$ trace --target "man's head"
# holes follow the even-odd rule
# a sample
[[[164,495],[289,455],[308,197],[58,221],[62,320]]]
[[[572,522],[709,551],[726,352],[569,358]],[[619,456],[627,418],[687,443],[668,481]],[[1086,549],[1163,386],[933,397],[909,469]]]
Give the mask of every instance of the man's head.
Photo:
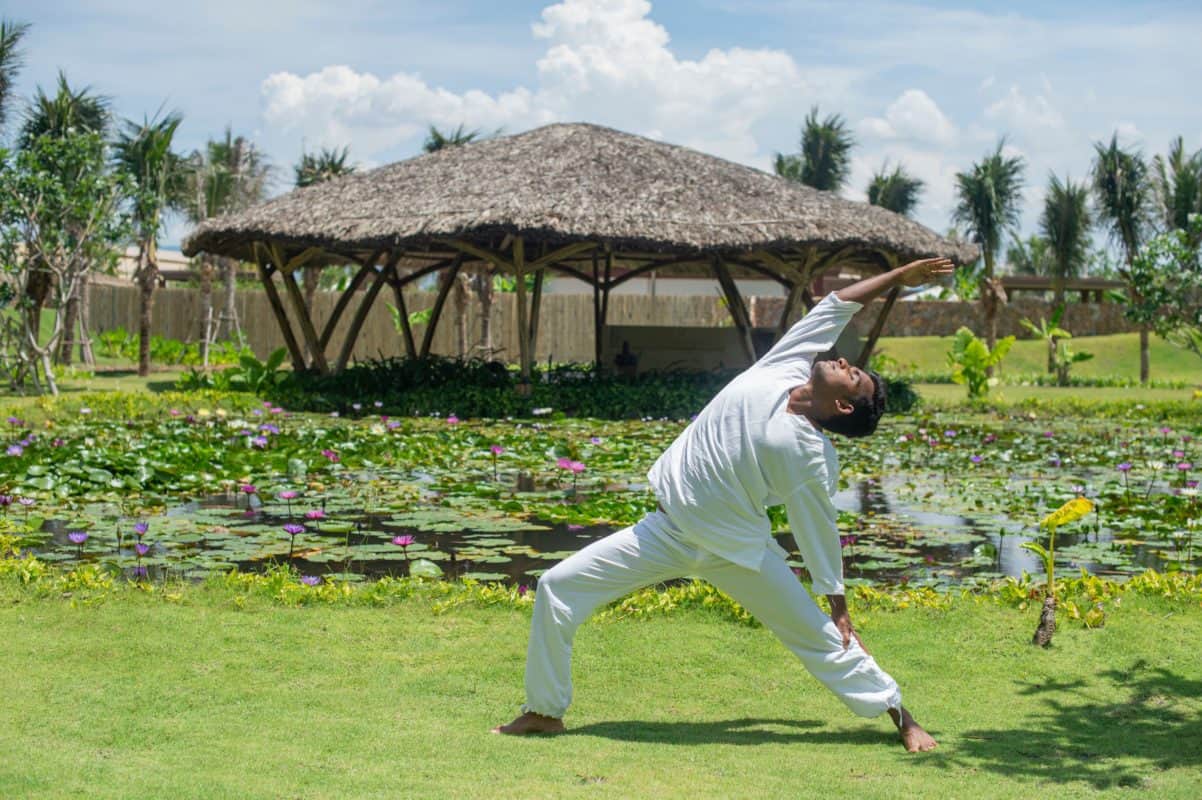
[[[886,402],[885,383],[877,373],[856,367],[843,358],[814,362],[812,378],[815,412],[813,417],[824,429],[853,438],[873,434],[884,411]]]

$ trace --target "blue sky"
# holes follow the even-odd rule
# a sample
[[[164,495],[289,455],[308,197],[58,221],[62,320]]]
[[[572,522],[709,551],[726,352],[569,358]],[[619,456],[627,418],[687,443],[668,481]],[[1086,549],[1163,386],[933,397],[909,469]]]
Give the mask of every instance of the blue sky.
[[[1081,3],[813,2],[809,0],[696,0],[689,2],[626,0],[378,2],[367,0],[208,0],[204,3],[91,0],[86,4],[53,1],[7,0],[2,16],[32,23],[19,94],[52,84],[58,71],[111,97],[119,115],[139,118],[165,104],[184,113],[180,145],[189,150],[229,126],[257,141],[279,168],[275,190],[284,191],[301,148],[349,145],[352,159],[368,167],[416,154],[427,123],[516,132],[552,121],[590,121],[681,144],[766,169],[774,152],[795,150],[800,123],[810,105],[846,116],[858,139],[849,197],[862,200],[868,178],[885,160],[902,163],[928,183],[917,219],[939,231],[948,228],[954,177],[1006,136],[1009,148],[1028,160],[1023,232],[1033,233],[1049,171],[1084,177],[1094,141],[1117,133],[1149,154],[1165,151],[1172,136],[1183,135],[1190,149],[1202,146],[1202,3]],[[167,238],[176,239],[185,231],[177,222]]]

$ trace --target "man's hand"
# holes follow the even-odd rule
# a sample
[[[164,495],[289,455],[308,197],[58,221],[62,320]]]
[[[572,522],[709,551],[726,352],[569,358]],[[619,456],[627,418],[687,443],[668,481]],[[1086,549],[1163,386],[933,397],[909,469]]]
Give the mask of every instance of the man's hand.
[[[951,274],[954,270],[953,262],[949,259],[943,258],[932,258],[919,260],[906,264],[898,269],[898,279],[901,284],[908,287],[915,287],[929,283],[939,276]]]
[[[826,595],[831,606],[831,618],[842,636],[844,651],[848,648],[853,638],[860,644],[861,648],[868,652],[860,639],[851,622],[844,595]]]

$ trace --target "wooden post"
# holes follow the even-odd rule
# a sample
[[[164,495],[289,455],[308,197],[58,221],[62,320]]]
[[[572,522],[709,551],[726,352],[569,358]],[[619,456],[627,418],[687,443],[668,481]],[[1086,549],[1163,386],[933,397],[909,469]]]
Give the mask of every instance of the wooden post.
[[[543,284],[545,272],[545,268],[536,272],[531,303],[531,308],[529,324],[529,352],[532,360],[536,358],[537,346],[537,340]]]
[[[335,329],[350,301],[368,276],[374,271],[375,265],[383,253],[382,249],[374,252],[355,275],[347,288],[341,295],[323,329],[319,342],[323,350],[327,347]]]
[[[792,285],[786,297],[779,322],[777,328],[777,338],[782,338],[789,328],[789,319],[797,302],[805,288],[804,282],[799,280]]]
[[[742,344],[750,362],[755,363],[756,355],[751,336],[751,326],[749,317],[746,307],[734,281],[725,264],[716,256],[713,261],[713,269],[724,293],[732,317],[739,331]]]
[[[601,309],[601,293],[599,263],[598,254],[594,250],[592,257],[594,330],[595,372],[600,373],[602,369],[602,358],[603,344],[602,333],[603,319]]]
[[[294,269],[298,268],[314,254],[310,249],[290,261],[285,262],[283,250],[277,245],[271,244],[269,248],[276,266],[291,300],[293,309],[297,316],[306,345],[313,359],[313,364],[321,374],[328,374],[330,370],[313,323],[303,294],[292,273]]]
[[[883,306],[855,363],[862,368],[866,366],[869,358],[879,339],[889,312],[899,296],[901,287],[897,286],[890,291],[886,298]]]
[[[274,284],[272,273],[274,269],[265,264],[259,251],[257,242],[255,248],[256,262],[268,300],[279,326],[292,360],[295,371],[301,372],[307,369],[303,352],[296,340],[282,302]]]
[[[524,281],[525,271],[524,242],[521,236],[514,237],[512,248],[512,262],[515,272],[515,279],[517,310],[517,327],[519,343],[519,354],[521,383],[530,384],[531,368],[529,346],[525,283]]]
[[[367,315],[379,292],[400,255],[399,250],[390,256],[387,263],[383,265],[377,273],[375,279],[362,298],[345,336],[334,370],[335,374],[342,372],[348,363]]]
[[[403,289],[396,271],[396,261],[394,261],[388,270],[390,274],[386,279],[391,287],[395,300],[402,332],[402,336],[408,358],[413,359],[417,357],[417,351],[413,334],[403,293]]]
[[[447,297],[455,281],[463,263],[463,256],[459,255],[443,275],[440,284],[439,291],[432,309],[423,338],[419,358],[426,359],[429,355],[436,328],[438,323]]]

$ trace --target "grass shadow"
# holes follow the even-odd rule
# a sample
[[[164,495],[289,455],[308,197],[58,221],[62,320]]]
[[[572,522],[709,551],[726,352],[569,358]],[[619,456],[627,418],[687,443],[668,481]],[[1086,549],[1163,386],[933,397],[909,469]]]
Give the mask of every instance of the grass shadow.
[[[1202,762],[1202,681],[1188,679],[1140,659],[1127,668],[1104,671],[1088,681],[1081,679],[1040,684],[1020,684],[1019,694],[1042,697],[1043,709],[1032,716],[1022,728],[1006,729],[984,728],[965,732],[955,748],[935,755],[943,764],[995,772],[1011,777],[1024,777],[1055,784],[1084,783],[1098,789],[1139,785],[1150,772],[1175,768],[1197,768]],[[1117,691],[1123,698],[1113,699]]]
[[[884,743],[897,744],[897,734],[892,730],[877,730],[866,728],[854,731],[826,731],[824,723],[811,720],[755,718],[741,718],[706,722],[674,722],[635,720],[608,721],[588,724],[568,729],[564,735],[594,736],[622,741],[685,745],[724,744],[744,746],[770,744],[810,744],[833,743],[878,745]]]

